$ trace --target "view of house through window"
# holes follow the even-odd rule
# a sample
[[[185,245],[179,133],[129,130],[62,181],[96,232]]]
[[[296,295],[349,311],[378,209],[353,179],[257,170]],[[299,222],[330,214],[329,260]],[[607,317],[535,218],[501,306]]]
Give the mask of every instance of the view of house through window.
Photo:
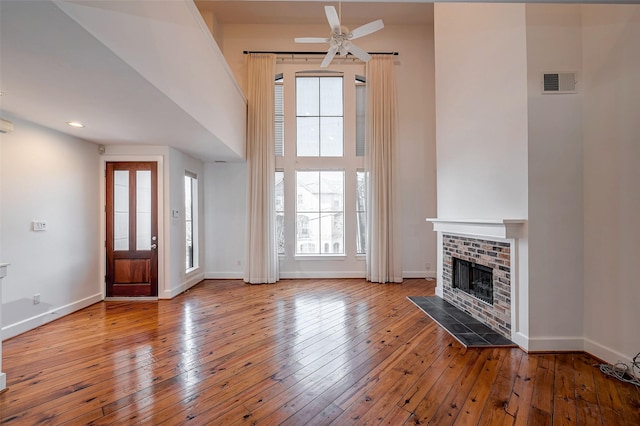
[[[297,196],[296,215],[296,254],[344,254],[344,171],[296,171],[296,192]]]
[[[198,203],[197,178],[195,174],[185,172],[185,229],[186,251],[186,270],[188,271],[194,268],[198,267],[198,248],[197,243],[198,217],[197,219]]]

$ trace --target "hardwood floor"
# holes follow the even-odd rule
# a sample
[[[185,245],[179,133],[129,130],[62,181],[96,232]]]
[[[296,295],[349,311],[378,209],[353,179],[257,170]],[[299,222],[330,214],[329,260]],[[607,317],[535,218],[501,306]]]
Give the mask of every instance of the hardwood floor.
[[[434,294],[434,282],[411,278],[402,284],[380,285],[358,280],[320,280],[285,280],[273,285],[250,286],[235,280],[206,281],[168,302],[102,302],[4,342],[3,367],[7,374],[9,390],[0,395],[0,422],[8,424],[146,424],[179,425],[286,424],[429,424],[533,425],[556,424],[640,425],[640,390],[605,376],[595,367],[597,361],[584,354],[527,355],[519,349],[465,349],[405,297]]]

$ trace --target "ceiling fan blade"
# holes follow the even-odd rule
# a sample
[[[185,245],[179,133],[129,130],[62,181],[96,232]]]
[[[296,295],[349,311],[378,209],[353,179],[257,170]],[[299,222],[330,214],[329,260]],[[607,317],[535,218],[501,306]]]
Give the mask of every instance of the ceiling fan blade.
[[[350,34],[349,39],[356,39],[367,35],[377,31],[385,27],[384,26],[383,21],[380,19],[361,26],[353,30]]]
[[[339,19],[336,10],[334,6],[325,6],[325,11],[328,22],[333,32],[339,34],[341,33],[341,27]]]
[[[293,40],[297,43],[325,43],[330,41],[330,38],[314,37],[298,37]]]
[[[338,50],[337,46],[332,46],[324,58],[321,64],[321,68],[326,68],[330,63],[336,54],[337,50]]]
[[[351,54],[352,54],[361,60],[365,62],[369,61],[371,59],[371,55],[364,50],[355,45],[351,43],[348,49]]]

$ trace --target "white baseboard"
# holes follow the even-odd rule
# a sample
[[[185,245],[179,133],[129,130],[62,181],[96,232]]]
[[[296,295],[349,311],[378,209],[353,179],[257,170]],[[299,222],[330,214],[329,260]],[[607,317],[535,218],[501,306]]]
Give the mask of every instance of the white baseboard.
[[[291,271],[287,272],[280,272],[280,279],[319,279],[326,278],[328,279],[335,278],[339,279],[344,278],[365,278],[365,274],[364,271]]]
[[[584,351],[610,364],[614,364],[618,362],[622,362],[628,365],[632,363],[632,358],[636,355],[626,355],[619,352],[611,348],[602,345],[587,338],[584,338]]]
[[[0,392],[6,389],[6,374],[2,372],[0,372]]]
[[[302,279],[325,278],[365,278],[365,271],[288,271],[286,272],[280,272],[280,279]],[[204,279],[243,279],[244,275],[243,272],[233,271],[227,272],[204,272]],[[436,278],[436,271],[403,271],[403,278]]]
[[[162,296],[158,297],[161,299],[171,299],[189,289],[200,282],[205,279],[205,273],[196,273],[191,275],[182,283],[176,287],[165,291]]]
[[[205,272],[204,275],[204,279],[241,279],[245,278],[243,272],[234,271],[232,272]]]
[[[36,328],[42,325],[101,301],[103,300],[102,293],[98,293],[85,298],[60,307],[54,308],[42,313],[15,323],[2,327],[2,341]]]
[[[584,351],[584,341],[583,337],[571,336],[562,336],[558,337],[543,337],[529,338],[528,351],[532,352],[549,351],[553,352],[556,351]]]
[[[421,271],[403,271],[403,278],[435,278],[436,276],[436,271],[423,270]]]

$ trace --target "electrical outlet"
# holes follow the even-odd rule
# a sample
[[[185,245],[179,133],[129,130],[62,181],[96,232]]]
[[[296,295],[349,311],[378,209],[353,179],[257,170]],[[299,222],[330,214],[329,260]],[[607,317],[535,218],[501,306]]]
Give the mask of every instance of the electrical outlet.
[[[426,268],[427,271],[431,270],[431,264],[428,262],[425,264]]]
[[[42,221],[34,220],[33,222],[32,220],[32,225],[33,231],[46,231],[47,229],[47,225],[46,221]]]
[[[35,294],[33,297],[33,303],[34,305],[38,305],[40,302],[40,294]]]

